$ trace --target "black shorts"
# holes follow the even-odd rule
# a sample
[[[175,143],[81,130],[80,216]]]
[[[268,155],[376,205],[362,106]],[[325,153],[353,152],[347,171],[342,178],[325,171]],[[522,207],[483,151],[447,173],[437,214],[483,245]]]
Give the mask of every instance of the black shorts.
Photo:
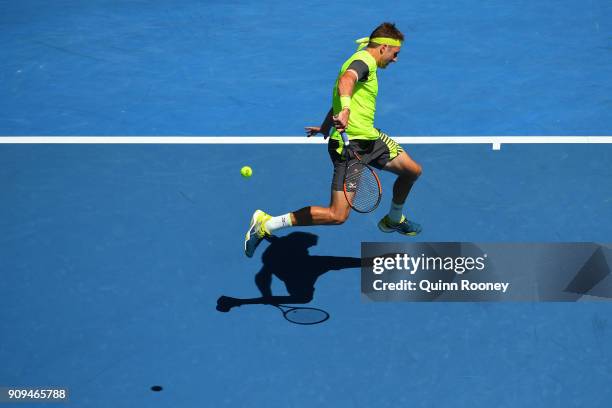
[[[385,165],[399,155],[403,150],[401,146],[387,135],[379,130],[380,138],[373,140],[351,140],[351,144],[358,154],[369,156],[369,164],[378,169],[383,169]],[[341,155],[341,150],[339,141],[331,138],[328,143],[328,152],[334,167],[332,182],[332,191],[343,191],[343,182],[346,169],[346,161]]]

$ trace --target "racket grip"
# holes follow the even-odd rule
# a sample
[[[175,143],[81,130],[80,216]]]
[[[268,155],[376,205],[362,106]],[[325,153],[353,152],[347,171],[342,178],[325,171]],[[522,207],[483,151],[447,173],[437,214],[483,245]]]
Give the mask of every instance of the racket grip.
[[[349,146],[349,139],[347,134],[345,133],[347,132],[341,132],[342,139],[345,146]]]

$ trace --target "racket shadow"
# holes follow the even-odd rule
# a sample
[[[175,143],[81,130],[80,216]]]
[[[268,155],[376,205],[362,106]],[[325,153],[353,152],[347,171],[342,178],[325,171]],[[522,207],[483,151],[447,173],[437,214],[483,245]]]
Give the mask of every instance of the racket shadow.
[[[235,307],[252,304],[281,305],[302,305],[310,303],[314,296],[316,282],[319,277],[330,271],[351,268],[357,268],[361,266],[361,259],[353,257],[321,256],[309,255],[309,249],[318,244],[318,236],[312,233],[300,232],[295,232],[283,237],[272,237],[268,240],[270,244],[262,254],[262,266],[255,276],[255,285],[262,296],[244,299],[225,296],[221,296],[217,302],[217,310],[221,312],[228,312]],[[288,295],[277,296],[272,293],[272,278],[280,279],[285,285]]]

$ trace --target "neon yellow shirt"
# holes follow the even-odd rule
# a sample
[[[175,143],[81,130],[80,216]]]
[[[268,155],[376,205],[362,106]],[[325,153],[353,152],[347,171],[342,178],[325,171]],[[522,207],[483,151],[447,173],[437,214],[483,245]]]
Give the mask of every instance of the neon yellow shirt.
[[[352,62],[356,60],[361,60],[368,66],[369,72],[367,80],[363,82],[356,81],[351,100],[349,121],[346,132],[350,140],[374,140],[379,137],[379,133],[374,127],[374,117],[376,109],[376,99],[378,92],[377,69],[376,60],[366,50],[362,50],[355,53],[343,64],[334,86],[332,106],[334,115],[337,115],[341,110],[340,99],[338,91],[338,83],[340,78],[346,71]],[[341,141],[341,136],[335,128],[330,138]]]

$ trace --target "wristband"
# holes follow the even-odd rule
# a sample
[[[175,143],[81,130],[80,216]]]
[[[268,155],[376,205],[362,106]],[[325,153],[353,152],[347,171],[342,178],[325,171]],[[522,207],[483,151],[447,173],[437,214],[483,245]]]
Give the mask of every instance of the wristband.
[[[350,109],[351,97],[349,96],[340,96],[340,103],[341,109],[346,109],[346,108]]]

